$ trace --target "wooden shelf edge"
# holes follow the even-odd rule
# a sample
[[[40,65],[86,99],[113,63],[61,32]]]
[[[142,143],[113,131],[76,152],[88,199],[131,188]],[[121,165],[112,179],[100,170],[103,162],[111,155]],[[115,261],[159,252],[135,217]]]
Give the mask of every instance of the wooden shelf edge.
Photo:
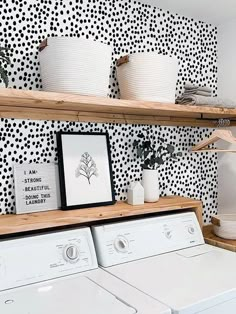
[[[87,115],[82,112],[67,113],[62,111],[54,113],[47,109],[43,110],[33,109],[34,110],[26,109],[26,111],[20,110],[18,109],[9,111],[8,109],[0,110],[0,118],[13,119],[13,118],[18,119],[42,120],[61,121],[65,121],[100,123],[126,124],[141,125],[152,125],[173,126],[202,127],[215,128],[217,124],[217,120],[203,120],[191,118],[182,118],[151,116],[142,116],[119,114],[99,114],[99,115],[95,112]],[[232,127],[235,124],[231,124]]]
[[[236,252],[236,240],[229,240],[221,238],[215,235],[213,231],[213,226],[211,223],[210,225],[204,226],[203,229],[203,235],[206,243],[217,247],[235,252]]]
[[[202,149],[197,151],[191,150],[188,152],[193,153],[203,153],[207,152],[214,153],[236,153],[236,150],[220,149]]]
[[[175,125],[198,126],[202,127],[207,126],[212,127],[216,126],[216,119],[223,118],[236,119],[236,109],[219,108],[200,106],[183,105],[167,103],[162,103],[146,101],[138,101],[79,95],[27,90],[23,90],[0,88],[0,117],[13,118],[58,120],[88,122],[101,122],[139,124],[152,124]],[[236,121],[233,121],[233,126]]]
[[[160,198],[159,202],[155,203],[146,203],[142,205],[133,206],[123,202],[119,202],[112,206],[105,206],[93,208],[65,211],[58,210],[18,215],[4,215],[0,217],[0,236],[25,232],[41,230],[55,228],[69,226],[77,226],[83,224],[90,224],[93,222],[97,222],[111,219],[115,219],[150,214],[172,211],[184,210],[187,209],[194,210],[201,226],[202,226],[202,205],[201,201],[178,196],[169,196]]]

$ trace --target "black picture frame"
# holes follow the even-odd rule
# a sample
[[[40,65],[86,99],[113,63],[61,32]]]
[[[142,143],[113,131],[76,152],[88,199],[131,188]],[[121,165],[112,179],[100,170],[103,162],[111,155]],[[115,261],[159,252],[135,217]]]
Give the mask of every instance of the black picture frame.
[[[115,197],[112,168],[110,146],[109,137],[108,133],[92,132],[61,132],[56,133],[58,154],[58,162],[60,186],[61,198],[61,209],[63,210],[80,209],[101,206],[111,205],[116,204]],[[91,195],[91,201],[85,202],[84,199],[81,203],[80,201],[86,194],[86,198],[90,197],[90,193],[88,196],[88,190],[91,185],[91,181],[95,181],[95,177],[99,177],[99,171],[97,175],[97,168],[96,164],[91,156],[84,159],[89,153],[85,152],[80,156],[80,162],[75,172],[75,176],[78,174],[79,179],[81,179],[80,186],[83,178],[83,185],[80,191],[78,191],[78,203],[75,203],[76,199],[75,191],[71,189],[76,189],[74,178],[70,180],[71,176],[68,174],[73,170],[69,169],[75,164],[75,158],[76,151],[86,151],[83,146],[87,148],[90,140],[93,151],[95,150],[94,145],[95,140],[100,143],[104,143],[104,161],[102,157],[102,147],[97,148],[100,154],[99,159],[101,165],[105,165],[103,170],[106,176],[104,176],[105,184],[104,195],[108,196],[103,200],[100,199],[103,194],[99,192],[99,195],[93,199],[93,195]],[[89,159],[91,164],[96,168],[91,178],[84,173],[82,166],[85,167],[84,161],[88,162]],[[102,189],[102,184],[98,184],[98,188]],[[100,201],[95,201],[98,197]],[[94,193],[97,195],[97,191]],[[77,160],[79,160],[79,155]]]

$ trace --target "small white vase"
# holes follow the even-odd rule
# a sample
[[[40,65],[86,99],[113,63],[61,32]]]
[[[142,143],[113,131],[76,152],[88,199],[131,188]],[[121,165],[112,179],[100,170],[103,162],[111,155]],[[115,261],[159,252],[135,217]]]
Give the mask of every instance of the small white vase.
[[[159,187],[158,172],[157,170],[147,169],[143,169],[142,178],[142,183],[144,190],[144,201],[147,202],[157,202],[159,199]]]
[[[4,83],[1,81],[0,82],[0,88],[5,88],[6,87]]]

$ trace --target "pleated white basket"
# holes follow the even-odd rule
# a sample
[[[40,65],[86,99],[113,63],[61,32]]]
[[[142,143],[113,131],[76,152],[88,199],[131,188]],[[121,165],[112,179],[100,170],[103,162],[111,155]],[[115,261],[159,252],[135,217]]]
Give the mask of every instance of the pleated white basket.
[[[236,240],[236,214],[219,214],[221,215],[213,216],[212,217],[211,221],[212,219],[213,229],[214,233],[218,236],[225,239]]]
[[[104,96],[106,97],[108,93],[109,79],[111,65],[112,47],[108,45],[95,41],[71,37],[52,37],[43,42],[40,47],[40,65],[43,90],[48,91],[57,92],[74,93],[84,95]]]
[[[121,97],[123,99],[152,101],[168,103],[175,103],[175,95],[178,71],[178,62],[176,58],[159,54],[155,52],[150,53],[138,53],[127,56],[129,57],[122,59],[126,61],[117,62],[117,74]]]

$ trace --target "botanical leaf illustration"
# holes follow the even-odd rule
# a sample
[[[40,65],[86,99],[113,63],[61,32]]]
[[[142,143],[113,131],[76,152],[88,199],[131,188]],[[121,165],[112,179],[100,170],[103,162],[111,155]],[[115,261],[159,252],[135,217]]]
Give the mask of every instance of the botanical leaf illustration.
[[[93,176],[97,177],[98,175],[97,167],[96,164],[93,159],[88,152],[85,152],[81,157],[79,166],[78,167],[75,172],[75,175],[76,177],[83,176],[87,179],[89,184],[91,184],[91,179]]]

